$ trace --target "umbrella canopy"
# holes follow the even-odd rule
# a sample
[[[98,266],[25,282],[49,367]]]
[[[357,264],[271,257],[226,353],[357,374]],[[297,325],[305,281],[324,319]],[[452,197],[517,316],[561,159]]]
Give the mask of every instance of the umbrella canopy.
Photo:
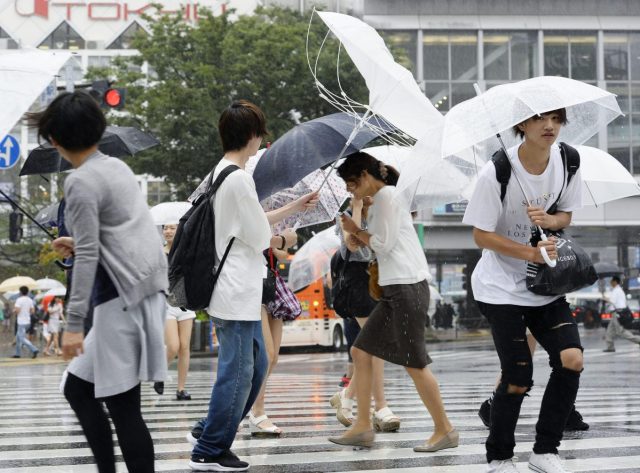
[[[180,219],[193,205],[189,202],[166,202],[156,205],[150,209],[151,214],[154,221],[155,225],[165,225],[172,224],[177,225]]]
[[[99,150],[105,154],[116,157],[131,156],[139,152],[154,147],[160,143],[153,135],[131,127],[108,126],[99,142]],[[21,176],[27,175],[63,172],[72,169],[71,164],[60,156],[56,149],[49,144],[43,144],[30,152],[20,172]]]
[[[43,91],[52,81],[64,65],[71,57],[71,53],[64,51],[53,52],[37,50],[0,51],[0,96],[2,96],[2,107],[0,107],[0,141],[4,138]]]
[[[56,289],[63,288],[64,290],[65,286],[61,282],[50,278],[44,278],[36,280],[36,289],[40,291],[48,291],[52,289]]]
[[[335,227],[331,227],[316,234],[303,245],[295,254],[289,268],[288,279],[288,284],[292,291],[298,291],[330,272],[330,259],[340,246],[340,239],[335,232]]]
[[[58,225],[58,221],[60,205],[60,201],[50,205],[39,211],[35,217],[35,220],[39,223],[48,228],[57,227]]]
[[[583,190],[583,204],[597,205],[635,195],[640,195],[640,186],[636,180],[616,158],[606,152],[596,148],[585,146],[577,146],[580,156],[580,165],[581,175],[584,183]]]
[[[44,295],[46,297],[52,297],[50,296],[57,297],[63,297],[65,296],[67,292],[67,288],[64,286],[59,287],[53,288],[47,291]]]
[[[310,173],[338,159],[351,134],[358,125],[359,120],[345,113],[336,113],[305,122],[293,128],[278,139],[266,150],[257,165],[253,174],[259,199],[262,200],[278,191],[294,186]],[[379,135],[375,132],[365,127],[360,129],[344,152],[344,156],[358,151]],[[371,118],[367,121],[376,122],[390,131],[390,126],[384,124],[375,118]]]
[[[0,293],[10,292],[17,291],[23,286],[27,287],[31,290],[37,288],[37,282],[33,278],[29,277],[19,276],[9,278],[0,283]]]
[[[442,116],[419,88],[412,73],[396,62],[381,37],[376,30],[364,22],[351,16],[332,12],[317,12],[319,16],[340,41],[364,79],[369,90],[369,103],[367,108],[410,136],[417,139],[430,127],[442,121]]]
[[[598,262],[593,264],[597,275],[601,278],[611,276],[621,275],[624,271],[616,265],[612,263],[608,262]]]

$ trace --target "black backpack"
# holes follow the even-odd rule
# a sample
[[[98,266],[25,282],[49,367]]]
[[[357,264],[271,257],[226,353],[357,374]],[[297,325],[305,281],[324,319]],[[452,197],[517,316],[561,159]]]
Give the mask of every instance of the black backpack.
[[[168,301],[170,305],[190,310],[200,310],[208,308],[215,285],[235,238],[231,239],[218,266],[216,268],[215,230],[215,219],[213,207],[211,200],[219,187],[228,175],[241,168],[234,165],[229,165],[221,171],[212,185],[213,171],[210,176],[206,191],[194,199],[191,208],[180,219],[169,256],[169,292]]]
[[[507,187],[510,179],[512,169],[507,156],[503,149],[499,149],[492,157],[496,172],[496,178],[501,185],[501,193],[500,198],[503,203],[507,191]],[[577,150],[564,142],[560,142],[559,144],[563,165],[567,171],[567,187],[574,176],[577,172],[580,166],[580,157]],[[548,211],[548,213],[555,213],[558,202],[557,200]]]

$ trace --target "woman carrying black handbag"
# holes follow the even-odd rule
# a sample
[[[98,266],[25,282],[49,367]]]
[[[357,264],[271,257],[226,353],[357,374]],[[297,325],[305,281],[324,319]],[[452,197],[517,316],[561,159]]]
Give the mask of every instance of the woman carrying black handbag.
[[[357,240],[344,231],[338,221],[336,228],[336,232],[341,241],[341,245],[335,257],[342,260],[338,263],[337,274],[332,274],[333,279],[332,296],[334,309],[339,316],[356,320],[360,328],[364,326],[371,311],[375,308],[376,302],[370,297],[368,288],[369,278],[367,268],[373,256],[372,251]],[[388,406],[384,393],[384,362],[381,358],[373,357],[373,394],[375,411],[373,417],[373,423],[376,430],[386,432],[397,431],[400,426],[400,420]],[[357,372],[354,368],[349,385],[334,394],[330,400],[331,406],[335,408],[338,421],[346,427],[350,427],[354,421],[352,411],[357,379]],[[353,198],[351,202],[349,215],[353,215],[353,220],[360,226],[366,229],[366,221],[368,209],[372,202],[370,198],[361,199]]]

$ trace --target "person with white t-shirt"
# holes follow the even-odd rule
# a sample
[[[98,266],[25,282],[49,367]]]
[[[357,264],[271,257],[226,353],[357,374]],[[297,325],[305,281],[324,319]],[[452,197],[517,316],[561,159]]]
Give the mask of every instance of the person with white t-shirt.
[[[536,439],[529,461],[529,468],[540,473],[566,471],[560,461],[557,450],[563,435],[563,430],[576,398],[583,361],[582,347],[577,327],[565,296],[541,296],[529,291],[526,286],[526,262],[543,264],[542,247],[552,260],[558,256],[554,236],[531,247],[530,239],[535,226],[554,231],[567,227],[571,222],[572,212],[581,207],[582,183],[579,170],[567,185],[567,175],[559,147],[555,142],[563,124],[567,122],[565,109],[560,109],[534,116],[515,126],[513,131],[525,140],[507,151],[511,166],[511,177],[503,197],[493,161],[488,162],[479,174],[476,187],[467,207],[463,222],[473,227],[474,241],[484,252],[472,275],[472,289],[480,310],[490,323],[492,334],[501,364],[501,381],[493,397],[490,432],[486,445],[489,472],[511,473],[518,471],[514,465],[515,429],[524,397],[533,385],[532,358],[526,335],[527,327],[548,353],[552,370],[543,398],[536,430]],[[557,212],[550,214],[546,211],[556,204]],[[530,200],[525,199],[516,177]]]
[[[620,284],[620,278],[614,275],[610,282],[612,289],[607,300],[613,307],[612,316],[606,330],[605,339],[607,346],[604,352],[615,352],[614,341],[616,337],[620,337],[640,345],[640,338],[624,328],[620,322],[619,317],[623,312],[629,312],[628,306],[625,294]]]
[[[26,335],[26,333],[31,323],[31,316],[35,311],[35,306],[33,300],[28,296],[29,288],[23,285],[19,290],[21,295],[15,302],[14,307],[14,311],[17,316],[16,348],[15,355],[11,358],[20,358],[23,344],[32,351],[32,358],[36,358],[39,352],[39,351],[29,340]]]

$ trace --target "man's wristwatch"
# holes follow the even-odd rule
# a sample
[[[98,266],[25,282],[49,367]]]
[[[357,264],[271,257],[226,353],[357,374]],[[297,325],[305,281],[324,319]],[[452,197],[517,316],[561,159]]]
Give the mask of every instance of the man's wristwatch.
[[[284,236],[282,235],[277,235],[282,239],[282,243],[280,247],[276,249],[280,250],[284,250],[285,248],[286,240]]]

